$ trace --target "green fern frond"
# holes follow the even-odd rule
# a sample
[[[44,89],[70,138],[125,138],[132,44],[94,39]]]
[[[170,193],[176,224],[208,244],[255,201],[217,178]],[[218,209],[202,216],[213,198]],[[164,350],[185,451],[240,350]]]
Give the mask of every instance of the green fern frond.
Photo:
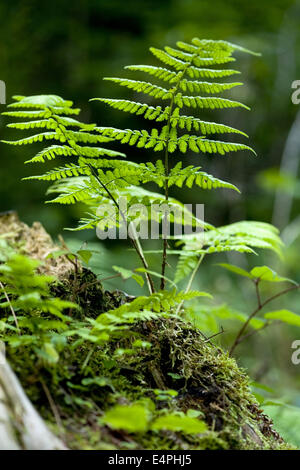
[[[145,65],[132,65],[130,66],[126,66],[125,69],[141,72],[147,73],[157,78],[170,83],[175,83],[178,79],[177,73],[162,67],[153,66]],[[186,71],[190,78],[221,78],[230,76],[241,73],[240,71],[231,69],[217,70],[216,69],[202,68],[190,66]]]
[[[227,56],[226,58],[199,57],[198,55],[185,53],[171,48],[167,48],[167,51],[151,47],[150,52],[158,59],[162,62],[172,67],[177,71],[181,71],[185,69],[187,62],[197,67],[202,67],[204,66],[224,64],[225,63],[234,61],[235,59]]]
[[[169,105],[163,108],[128,100],[99,99],[116,109],[129,112],[157,122],[165,122],[161,130],[141,131],[126,129],[124,131],[111,128],[95,128],[96,132],[129,145],[135,145],[139,148],[151,148],[155,151],[166,151],[173,154],[177,149],[183,153],[189,150],[198,153],[211,153],[223,155],[231,151],[248,150],[254,152],[248,145],[206,139],[205,136],[218,133],[223,134],[227,133],[247,135],[239,130],[227,125],[203,120],[193,115],[187,116],[180,113],[180,109],[184,107],[199,109],[225,109],[241,107],[248,110],[248,106],[240,102],[216,96],[194,96],[193,92],[200,93],[215,94],[223,92],[241,84],[240,82],[229,83],[188,80],[187,75],[191,78],[200,78],[209,76],[211,78],[220,78],[232,75],[239,72],[234,70],[202,68],[204,64],[208,66],[216,64],[224,64],[232,60],[232,53],[236,50],[252,52],[223,41],[198,40],[196,37],[191,44],[179,42],[177,45],[179,49],[167,47],[163,50],[151,48],[151,52],[160,60],[169,66],[173,67],[176,71],[163,67],[159,67],[139,65],[127,66],[128,70],[144,72],[170,83],[172,88],[163,88],[150,82],[121,78],[107,78],[112,81],[135,91],[145,93],[156,98],[169,101]],[[194,130],[201,133],[202,137],[191,135],[178,135],[177,129],[190,131]],[[191,94],[183,94],[187,92]]]
[[[231,151],[235,152],[241,150],[249,150],[255,154],[254,150],[245,144],[241,144],[204,139],[196,136],[187,134],[177,138],[176,128],[172,128],[168,142],[165,138],[166,128],[163,128],[159,135],[157,129],[152,129],[150,133],[145,130],[124,130],[106,127],[98,127],[94,129],[103,135],[119,141],[123,144],[135,145],[139,148],[153,148],[154,151],[162,151],[167,145],[169,153],[173,153],[177,149],[184,153],[186,153],[188,149],[196,153],[218,153],[222,155]]]
[[[148,82],[117,78],[107,77],[103,80],[111,81],[120,85],[120,86],[124,86],[137,92],[141,92],[142,93],[147,94],[155,98],[166,99],[170,99],[172,95],[171,95],[170,91],[166,89],[153,84]]]
[[[101,196],[100,191],[96,192],[92,183],[90,176],[80,176],[76,177],[68,177],[64,179],[57,180],[49,187],[47,191],[47,195],[59,194],[53,199],[46,202],[48,203],[70,204],[74,204],[77,202],[84,202],[87,206],[96,205]]]
[[[73,192],[68,193],[70,194],[61,194],[55,198],[51,200],[47,201],[47,203],[56,203],[65,205],[69,205],[74,204],[78,202],[82,202],[87,203],[91,200],[90,195],[89,190],[85,188],[83,189],[74,189]]]
[[[90,167],[86,166],[78,165],[70,163],[63,167],[53,169],[42,175],[36,175],[24,178],[24,180],[36,180],[53,181],[62,179],[74,176],[77,177],[83,175],[87,175],[91,173]]]
[[[36,156],[29,160],[25,161],[25,163],[43,163],[47,160],[52,160],[54,159],[58,156],[72,156],[76,155],[76,151],[72,148],[66,145],[53,145],[51,146],[46,148],[39,152]]]
[[[174,278],[174,282],[177,284],[178,283],[182,280],[188,277],[190,274],[195,268],[197,264],[199,255],[195,253],[189,252],[186,250],[184,250],[179,257],[176,267]]]
[[[156,77],[157,78],[163,80],[167,82],[172,83],[177,80],[177,76],[176,72],[171,71],[165,68],[161,67],[142,65],[133,65],[129,66],[126,66],[125,69],[144,72]]]
[[[173,153],[172,152],[176,150],[177,146],[181,152],[185,153],[188,148],[192,151],[198,153],[201,151],[203,153],[218,153],[222,155],[229,152],[234,152],[242,150],[247,150],[255,154],[256,154],[254,150],[248,146],[243,144],[234,143],[226,142],[204,139],[203,138],[191,135],[185,135],[174,141],[169,139],[169,152]]]
[[[275,227],[269,224],[255,221],[242,221],[222,227],[216,228],[205,233],[201,240],[197,236],[183,237],[184,249],[189,252],[194,249],[200,253],[205,253],[209,254],[217,252],[229,251],[246,252],[252,252],[256,248],[262,248],[271,250],[281,255],[283,244],[279,236],[278,231]]]
[[[79,110],[72,108],[73,102],[65,100],[55,95],[37,95],[39,96],[24,97],[20,96],[14,97],[15,103],[8,106],[18,109],[4,113],[11,117],[27,119],[27,121],[9,124],[8,127],[25,130],[44,128],[50,131],[39,133],[19,140],[7,142],[12,145],[24,145],[51,140],[60,142],[58,144],[49,146],[43,149],[26,163],[44,162],[48,160],[53,160],[58,157],[68,157],[77,160],[77,164],[72,162],[49,171],[42,175],[33,176],[25,179],[33,179],[49,181],[59,181],[65,183],[52,188],[48,193],[60,193],[57,197],[49,202],[56,202],[62,204],[72,204],[79,201],[90,205],[92,200],[96,198],[91,173],[91,164],[96,167],[96,162],[104,157],[125,158],[123,153],[96,146],[99,142],[108,142],[112,139],[94,132],[95,124],[85,124],[69,116],[73,114],[78,114]],[[97,187],[98,193],[102,192]]]
[[[180,94],[182,93],[177,93],[174,98],[174,102],[181,108],[184,106],[203,109],[224,109],[240,107],[249,110],[251,109],[249,107],[240,102],[218,97],[211,97],[191,96],[187,96]]]
[[[22,110],[23,111],[7,111],[2,113],[2,115],[11,117],[22,118],[28,118],[32,119],[37,118],[41,119],[42,118],[47,118],[51,117],[51,111],[46,109],[44,110],[30,110],[26,111]]]
[[[183,49],[188,46],[193,48],[193,51],[195,51],[194,47],[196,46],[197,52],[202,51],[212,54],[224,53],[225,54],[230,54],[235,51],[238,51],[246,53],[257,56],[260,56],[261,54],[253,51],[241,46],[232,43],[227,41],[221,40],[210,40],[195,38],[193,38],[192,41],[193,46],[188,45],[187,43],[181,42],[177,42],[177,46]]]
[[[187,129],[189,132],[193,129],[200,132],[204,135],[214,134],[217,133],[221,134],[228,133],[235,133],[243,135],[248,138],[248,135],[242,131],[238,129],[226,125],[208,121],[204,121],[198,118],[191,116],[179,115],[179,108],[175,108],[175,109],[170,118],[170,123],[172,127],[176,127],[178,125],[179,129]]]
[[[154,56],[162,62],[169,66],[173,67],[176,71],[181,71],[182,69],[183,71],[186,66],[185,62],[181,60],[179,60],[173,57],[166,52],[162,50],[152,47],[149,50]]]
[[[201,167],[197,167],[189,166],[185,168],[181,169],[179,165],[176,165],[170,172],[168,180],[169,187],[175,185],[181,188],[184,184],[190,189],[194,184],[204,189],[209,189],[225,188],[232,189],[239,192],[238,188],[232,184],[219,179],[212,176],[200,170]]]
[[[218,69],[201,68],[191,66],[187,68],[186,72],[189,77],[193,79],[204,78],[220,78],[227,77],[241,73],[240,71],[232,69],[224,69],[216,70]]]
[[[213,93],[221,93],[225,91],[229,90],[237,86],[244,85],[240,82],[225,83],[207,82],[197,81],[184,79],[180,81],[180,87],[184,92],[188,91],[192,93],[196,92]]]
[[[8,105],[9,108],[43,108],[47,107],[50,108],[55,107],[59,107],[64,109],[67,108],[72,108],[73,102],[69,100],[65,100],[57,95],[37,95],[25,97],[26,96],[18,96],[16,95],[12,97],[16,102]]]
[[[282,248],[283,244],[279,236],[279,231],[273,226],[266,223],[254,221],[243,221],[221,227],[210,229],[205,233],[183,236],[179,243],[184,245],[179,260],[176,272],[175,278],[177,282],[190,274],[195,267],[199,256],[204,255],[233,251],[241,253],[255,253],[255,248],[271,250],[282,257]]]
[[[101,101],[107,104],[113,108],[126,112],[139,115],[143,115],[145,119],[154,120],[159,120],[159,121],[168,119],[168,111],[166,108],[164,109],[160,106],[154,107],[149,105],[145,103],[140,103],[128,100],[115,99],[99,98],[95,98],[90,101]]]

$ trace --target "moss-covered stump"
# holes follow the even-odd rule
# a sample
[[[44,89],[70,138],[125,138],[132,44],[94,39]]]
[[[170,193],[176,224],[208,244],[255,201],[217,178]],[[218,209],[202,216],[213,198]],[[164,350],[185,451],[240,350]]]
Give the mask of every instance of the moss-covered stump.
[[[70,448],[77,449],[279,449],[290,448],[274,430],[270,419],[263,414],[249,388],[247,375],[239,369],[235,361],[218,348],[206,342],[197,331],[180,321],[160,320],[147,324],[139,324],[139,332],[143,331],[143,338],[152,342],[152,347],[133,355],[117,355],[120,348],[129,348],[132,339],[118,343],[110,343],[104,348],[96,348],[91,355],[88,348],[82,347],[81,354],[63,356],[54,376],[44,369],[37,370],[33,361],[25,354],[9,358],[31,400],[44,418],[60,436]],[[167,408],[170,412],[196,410],[201,412],[199,417],[208,424],[208,432],[192,435],[184,432],[160,431],[129,432],[123,429],[114,429],[101,423],[103,413],[115,405],[130,405],[142,403],[149,407],[153,416],[160,416]],[[98,379],[86,388],[83,383],[92,383],[93,379],[81,380],[84,376],[88,378],[95,375]],[[49,408],[48,396],[55,405],[55,412]],[[169,389],[177,392],[176,396],[168,398]],[[59,422],[54,420],[55,413],[60,417]]]
[[[248,377],[227,354],[208,340],[190,324],[174,318],[161,318],[151,321],[134,323],[124,334],[100,345],[70,337],[67,346],[62,348],[58,363],[49,366],[38,361],[33,351],[25,346],[15,349],[8,348],[7,358],[18,377],[28,397],[54,433],[71,449],[238,449],[291,449],[274,429],[271,420],[260,410],[255,398],[250,391]],[[103,312],[116,307],[129,300],[118,292],[107,293],[92,272],[82,269],[77,274],[69,265],[60,277],[60,281],[53,286],[53,293],[64,299],[71,299],[79,304],[78,321],[84,318],[94,319]],[[189,416],[194,422],[203,421],[203,430],[191,433],[189,429],[164,428],[158,429],[150,424],[169,414],[176,416]],[[132,410],[132,421],[137,410],[142,413],[143,426],[137,427],[135,422],[131,429],[127,422],[114,423],[109,417],[111,410],[125,410]],[[30,254],[27,244],[19,233],[32,234],[32,230],[23,226],[21,232],[15,227],[13,233],[18,233],[17,243]],[[54,246],[51,240],[47,238],[48,250],[38,249],[43,254]],[[60,267],[68,265],[64,259],[57,262]],[[51,264],[49,268],[53,274],[55,266]]]

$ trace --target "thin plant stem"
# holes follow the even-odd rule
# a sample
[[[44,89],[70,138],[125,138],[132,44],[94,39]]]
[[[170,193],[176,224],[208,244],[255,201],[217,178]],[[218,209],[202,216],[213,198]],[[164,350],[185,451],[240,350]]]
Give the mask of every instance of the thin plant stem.
[[[133,224],[130,225],[133,237],[130,237],[132,244],[143,264],[144,268],[148,270],[148,264],[145,258],[142,248],[140,244],[136,233]],[[113,195],[103,182],[100,179],[92,166],[88,164],[89,167],[96,180],[107,193],[119,211],[122,218],[125,224],[127,225],[126,218],[118,203]],[[154,285],[151,277],[147,271],[145,274],[147,282],[148,287],[150,294],[154,293],[155,291]]]
[[[15,324],[18,330],[19,335],[20,334],[20,330],[16,314],[9,298],[6,291],[4,286],[2,282],[0,280],[0,286],[3,291],[5,297],[8,303],[12,314],[15,322]]]
[[[43,380],[41,380],[42,387],[46,396],[53,414],[61,435],[63,434],[63,427],[60,415],[58,411],[57,407],[51,394],[50,391],[47,386]]]
[[[242,326],[239,331],[230,349],[229,354],[231,357],[233,353],[238,344],[240,344],[249,335],[242,336],[245,331],[247,328],[251,320],[256,316],[258,312],[262,310],[264,306],[271,302],[277,298],[299,288],[300,288],[300,284],[296,284],[298,285],[295,285],[285,289],[270,297],[263,302],[259,301],[258,303],[259,303],[256,309],[250,314],[248,318]]]
[[[185,293],[188,293],[190,290],[195,277],[200,266],[202,262],[205,255],[204,256],[204,252],[199,258],[195,267],[191,275],[185,290]],[[184,301],[185,300],[181,301],[177,308],[176,312],[176,316],[178,314],[184,302]]]

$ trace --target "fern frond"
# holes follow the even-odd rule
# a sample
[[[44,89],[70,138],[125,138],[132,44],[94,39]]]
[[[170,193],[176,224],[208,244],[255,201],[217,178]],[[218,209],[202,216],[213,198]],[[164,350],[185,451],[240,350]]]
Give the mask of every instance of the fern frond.
[[[190,274],[195,267],[199,256],[204,255],[233,251],[241,253],[255,253],[254,249],[265,249],[273,251],[281,257],[283,244],[279,236],[279,231],[272,225],[265,223],[253,221],[244,221],[217,228],[209,229],[206,233],[196,234],[183,236],[179,244],[184,244],[179,260],[175,276],[176,282]]]
[[[163,128],[159,135],[157,129],[152,129],[150,133],[145,130],[131,130],[127,129],[123,130],[114,128],[104,127],[98,127],[94,130],[104,135],[119,141],[123,144],[135,145],[139,148],[153,148],[154,151],[162,151],[167,145],[169,153],[173,153],[178,148],[182,153],[186,153],[188,149],[196,153],[218,153],[222,155],[231,151],[235,152],[241,150],[248,150],[255,154],[254,150],[250,147],[244,144],[225,142],[205,139],[192,135],[187,134],[178,138],[175,127],[171,129],[169,138],[166,142],[165,133],[166,135],[166,127]]]
[[[94,159],[103,156],[109,156],[114,157],[118,156],[121,157],[125,157],[125,154],[107,149],[98,147],[87,147],[83,146],[71,147],[67,145],[53,145],[48,147],[37,153],[34,157],[29,160],[25,161],[25,163],[43,163],[47,160],[54,160],[58,156],[65,156],[69,157],[76,156],[82,156],[92,158]]]
[[[175,109],[170,118],[170,123],[173,128],[177,126],[181,129],[187,129],[189,132],[193,129],[200,132],[204,135],[217,133],[221,134],[228,133],[235,133],[243,135],[248,138],[248,135],[238,129],[226,125],[213,122],[209,121],[204,121],[198,118],[191,116],[179,115],[179,108],[175,108]]]
[[[174,98],[175,103],[181,108],[184,106],[203,109],[223,109],[241,107],[250,111],[249,107],[240,102],[218,97],[211,97],[191,96],[187,96],[180,94],[182,93],[177,93]]]
[[[208,40],[204,39],[194,38],[192,40],[193,47],[197,46],[196,47],[198,52],[204,51],[211,54],[219,54],[217,53],[226,54],[230,54],[235,51],[238,51],[246,53],[257,56],[260,56],[261,54],[253,51],[241,46],[232,43],[227,41],[221,40]],[[187,44],[182,42],[177,42],[177,46],[181,48],[186,48]]]
[[[204,189],[209,189],[225,188],[232,189],[239,192],[238,188],[232,184],[219,179],[212,176],[206,173],[207,172],[200,171],[201,167],[197,167],[189,166],[185,168],[181,169],[181,163],[173,168],[170,172],[168,179],[168,185],[170,186],[175,185],[181,188],[184,184],[190,189],[194,184]]]
[[[241,246],[243,251],[247,251],[246,248],[250,251],[254,248],[262,248],[269,249],[281,255],[282,247],[283,244],[279,236],[278,230],[273,226],[267,223],[252,221],[244,221],[209,230],[201,240],[197,240],[197,236],[188,236],[184,239],[185,247],[190,252],[193,246],[196,250],[205,250],[205,252],[210,253],[232,250],[239,251]]]
[[[184,61],[180,60],[177,59],[173,57],[166,52],[162,50],[152,47],[149,50],[154,56],[167,65],[174,67],[176,71],[180,71],[184,69],[185,69],[186,65]],[[207,65],[210,62],[206,62]]]
[[[241,73],[240,71],[232,69],[223,69],[218,70],[216,69],[202,68],[191,66],[187,68],[186,72],[189,77],[193,79],[204,78],[221,78],[230,76]]]
[[[86,203],[90,201],[90,195],[88,189],[74,189],[73,191],[68,194],[61,194],[55,198],[51,200],[47,201],[47,203],[55,203],[59,204],[68,205],[74,204],[78,202],[82,202]]]
[[[36,175],[24,178],[24,180],[36,180],[53,181],[62,179],[74,176],[75,177],[83,175],[87,175],[91,173],[90,167],[86,166],[78,165],[70,163],[63,167],[53,169],[42,175]]]
[[[200,151],[203,153],[218,153],[222,155],[229,152],[235,152],[241,150],[248,150],[256,155],[255,151],[250,147],[244,144],[226,142],[204,139],[203,138],[187,134],[179,138],[174,143],[170,140],[172,147],[168,149],[171,153],[178,147],[181,152],[185,153],[188,148],[192,151],[198,153]],[[174,145],[176,146],[174,150]]]
[[[187,63],[190,63],[197,67],[213,65],[217,64],[217,65],[226,63],[234,61],[235,59],[229,56],[225,57],[213,57],[200,57],[194,54],[184,53],[178,50],[167,47],[165,51],[152,47],[150,49],[151,53],[161,61],[166,64],[175,68],[175,70],[180,71],[185,69]]]
[[[145,119],[154,120],[159,120],[159,121],[168,119],[168,110],[164,109],[160,106],[154,107],[149,105],[145,103],[141,103],[128,100],[115,99],[99,98],[95,98],[90,101],[98,100],[96,101],[101,101],[107,104],[113,108],[126,112],[139,115],[143,115]]]
[[[147,73],[157,78],[170,83],[176,83],[178,79],[177,73],[162,67],[143,65],[132,65],[130,66],[126,66],[125,69]],[[189,66],[186,71],[190,78],[221,78],[231,76],[236,74],[240,74],[240,71],[231,69],[218,70],[214,69]]]
[[[165,68],[161,67],[142,65],[133,65],[129,66],[126,66],[125,69],[144,72],[156,77],[167,82],[172,83],[177,80],[177,76],[176,72],[171,71]]]
[[[76,151],[72,148],[66,145],[61,146],[57,145],[53,145],[49,147],[48,147],[37,153],[35,157],[34,157],[29,160],[25,161],[25,163],[43,163],[47,160],[52,160],[56,158],[58,156],[72,156],[76,155]]]
[[[155,98],[166,99],[170,99],[172,95],[169,90],[158,86],[148,82],[125,79],[111,77],[107,77],[103,80],[111,81],[120,85],[120,86],[124,86],[137,92],[141,92],[149,95]]]
[[[229,90],[237,86],[241,86],[242,84],[241,82],[225,83],[219,83],[209,82],[197,81],[184,79],[180,81],[179,87],[185,92],[187,90],[192,93],[196,92],[213,93],[221,93],[225,91]]]
[[[22,118],[47,118],[51,117],[51,111],[47,109],[43,110],[33,110],[23,111],[25,110],[19,111],[7,111],[2,113],[2,115],[11,117]]]
[[[176,284],[190,275],[190,274],[195,268],[197,264],[198,260],[198,255],[195,253],[189,252],[186,250],[184,250],[179,257],[176,267],[174,278],[174,281]]]
[[[64,109],[67,108],[72,108],[73,102],[69,100],[65,100],[57,95],[38,95],[25,97],[23,96],[18,96],[16,95],[12,98],[16,100],[16,102],[8,105],[9,108],[30,108],[59,107]]]
[[[25,138],[14,141],[8,141],[4,140],[1,142],[11,145],[16,145],[14,146],[21,145],[27,145],[38,142],[41,142],[45,140],[57,140],[62,142],[66,142],[66,138],[61,134],[59,134],[55,132],[44,132],[46,133],[42,133],[38,134]]]
[[[214,51],[213,53],[205,51],[203,48],[201,51],[201,57],[199,54],[199,48],[192,53],[187,53],[180,50],[176,49],[166,46],[165,49],[170,56],[175,57],[188,63],[193,64],[198,67],[205,65],[217,65],[235,61],[235,58],[231,57],[231,52],[227,51]]]
[[[115,128],[109,127],[98,127],[94,129],[103,135],[108,137],[119,141],[124,144],[125,143],[131,145],[136,145],[140,148],[144,147],[148,148],[151,146],[155,146],[161,143],[164,149],[165,143],[159,137],[157,129],[153,129],[150,134],[145,130],[140,131],[127,129],[123,130]]]

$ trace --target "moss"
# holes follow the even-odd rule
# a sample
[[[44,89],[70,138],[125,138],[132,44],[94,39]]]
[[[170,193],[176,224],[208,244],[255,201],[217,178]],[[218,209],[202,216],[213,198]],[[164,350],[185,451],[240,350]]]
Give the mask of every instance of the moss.
[[[7,356],[30,399],[51,428],[61,437],[71,449],[192,449],[291,449],[274,429],[271,420],[263,414],[249,388],[249,380],[246,374],[227,353],[203,338],[201,332],[183,321],[166,318],[145,323],[134,324],[126,336],[112,340],[102,347],[86,342],[79,343],[70,338],[68,344],[61,352],[59,362],[49,366],[38,361],[34,350],[25,346],[7,350]],[[208,432],[197,435],[167,431],[149,431],[141,433],[129,433],[123,430],[114,430],[102,424],[101,419],[105,411],[115,404],[129,404],[137,401],[150,402],[154,407],[151,412],[158,417],[166,409],[172,412],[186,412],[191,409],[200,412],[200,418],[207,422]],[[120,305],[129,299],[121,292],[106,292],[93,273],[83,268],[76,273],[72,270],[65,270],[59,284],[53,285],[53,295],[76,301],[81,307],[78,319],[84,316],[94,318],[102,312]],[[151,348],[140,348],[133,354],[116,354],[119,349],[130,350],[134,341],[137,337],[151,343]],[[178,395],[158,399],[155,389],[165,390],[175,390]],[[98,382],[83,382],[87,379],[99,379]],[[22,233],[28,234],[28,230],[22,226]],[[57,267],[50,265],[50,271]]]
[[[226,353],[203,339],[199,331],[183,322],[165,319],[145,324],[134,325],[132,336],[117,342],[113,341],[104,347],[95,349],[83,371],[83,367],[90,349],[85,345],[78,349],[67,348],[55,369],[36,368],[34,355],[24,350],[9,358],[31,400],[42,415],[73,449],[125,449],[129,448],[144,449],[273,449],[290,448],[273,429],[271,420],[262,413],[248,386],[248,377]],[[101,424],[101,417],[104,411],[115,404],[128,404],[143,399],[151,399],[155,404],[154,413],[158,414],[165,408],[176,411],[198,410],[208,425],[209,432],[197,436],[176,432],[165,431],[155,432],[151,431],[133,434],[123,431],[112,430]],[[128,348],[138,333],[153,344],[151,349],[141,349],[138,354],[112,359],[115,351],[120,347]],[[42,383],[46,384],[62,421],[62,430],[55,423]],[[178,392],[177,396],[168,401],[157,400],[154,391],[158,388],[165,390],[172,389]],[[106,378],[102,387],[96,386],[82,387],[82,377],[93,376]]]

